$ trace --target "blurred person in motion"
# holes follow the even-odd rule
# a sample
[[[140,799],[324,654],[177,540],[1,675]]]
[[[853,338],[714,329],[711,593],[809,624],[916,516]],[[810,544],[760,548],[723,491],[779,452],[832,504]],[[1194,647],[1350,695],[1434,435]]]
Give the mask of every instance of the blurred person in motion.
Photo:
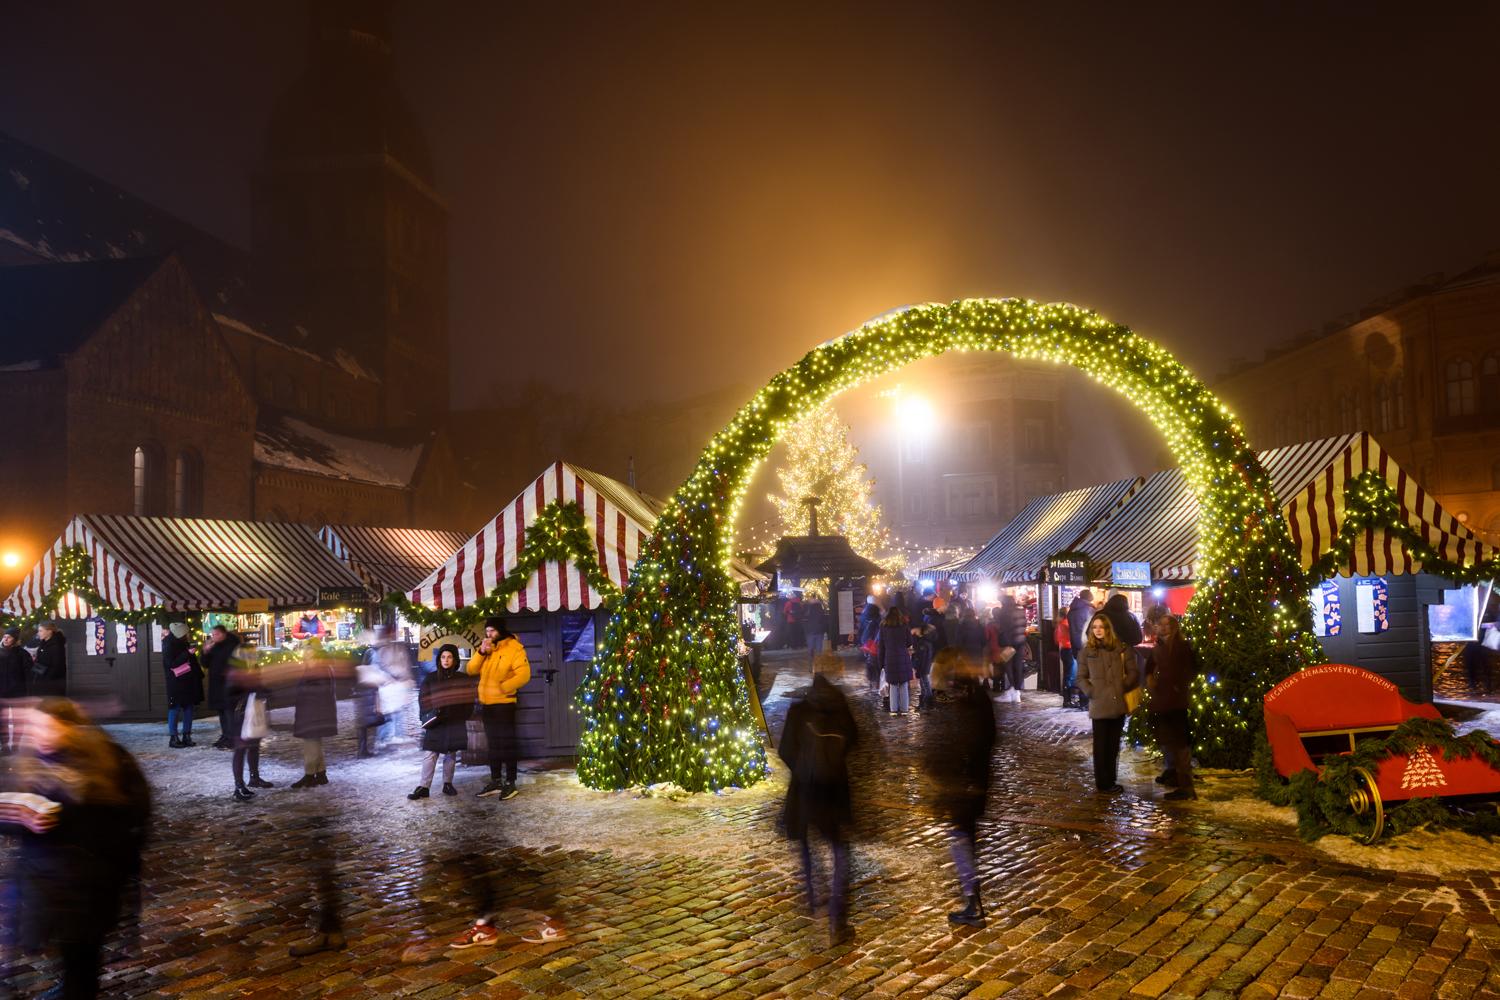
[[[1117,765],[1125,718],[1128,713],[1125,693],[1139,684],[1139,670],[1133,649],[1122,644],[1116,636],[1109,617],[1102,612],[1095,615],[1089,625],[1087,641],[1079,659],[1078,685],[1088,698],[1088,707],[1093,733],[1093,758],[1096,788],[1100,794],[1116,794],[1124,791],[1117,779]]]
[[[193,747],[192,732],[195,707],[203,701],[203,670],[189,643],[190,628],[186,622],[171,622],[164,631],[162,641],[162,655],[168,705],[169,748]],[[179,737],[179,723],[182,731]]]
[[[848,831],[854,823],[847,760],[859,736],[846,698],[823,669],[817,669],[807,695],[790,706],[777,750],[792,774],[785,801],[784,822],[787,837],[799,841],[809,913],[816,911],[818,903],[818,884],[811,840],[814,830],[829,844],[832,864],[828,896],[828,913],[831,942],[840,945],[852,936],[847,922],[846,901],[849,866]],[[829,670],[841,670],[841,661],[823,660]],[[888,619],[901,613],[893,608]]]
[[[406,797],[412,801],[429,797],[439,758],[443,763],[443,795],[457,796],[454,780],[458,753],[467,748],[467,723],[472,714],[475,697],[475,684],[460,670],[459,651],[455,645],[446,644],[439,648],[436,658],[437,669],[424,680],[419,697],[420,711],[423,722],[421,746],[423,752],[421,776],[418,786]]]
[[[0,634],[0,754],[15,752],[19,747],[21,731],[20,714],[22,707],[17,703],[26,697],[33,666],[32,658],[22,645],[20,628],[12,626]]]
[[[371,662],[380,669],[385,678],[378,693],[377,708],[385,720],[378,733],[381,745],[407,741],[418,725],[416,695],[416,683],[419,679],[417,668],[409,645],[399,637],[395,625],[385,624],[377,628]]]
[[[1074,695],[1077,673],[1077,663],[1072,645],[1071,630],[1067,617],[1063,615],[1055,621],[1053,637],[1059,653],[1063,702],[1065,708],[1074,707]]]
[[[997,661],[1000,666],[999,672],[1005,683],[1004,691],[1000,700],[1015,703],[1021,703],[1028,649],[1026,634],[1026,611],[1011,594],[1005,594],[992,615],[998,649]]]
[[[912,637],[907,623],[899,607],[893,605],[885,617],[877,637],[877,657],[880,667],[882,683],[888,688],[887,705],[889,714],[893,716],[903,716],[907,714],[910,706],[910,684],[914,676],[911,649]]]
[[[318,640],[309,640],[302,649],[301,670],[296,682],[293,735],[302,741],[304,773],[291,787],[299,789],[328,784],[323,739],[337,735],[336,677],[341,673],[339,661],[327,654]]]
[[[524,648],[500,617],[491,617],[485,623],[485,637],[465,667],[467,674],[478,677],[478,697],[487,744],[490,780],[478,794],[482,797],[499,796],[502,800],[516,797],[517,789],[519,747],[517,737],[518,692],[530,680],[530,665]]]
[[[230,730],[233,740],[232,768],[235,782],[234,801],[247,802],[255,796],[253,789],[267,789],[275,786],[261,777],[260,770],[261,739],[269,734],[268,705],[261,673],[247,664],[238,663],[226,680],[225,696],[230,706]],[[247,762],[249,771],[248,781],[245,774]]]
[[[1192,775],[1189,706],[1191,687],[1199,671],[1198,656],[1182,631],[1177,616],[1167,613],[1157,618],[1157,641],[1150,652],[1147,664],[1147,687],[1150,694],[1148,718],[1167,765],[1156,782],[1172,788],[1163,798],[1171,801],[1197,799]]]
[[[61,956],[61,982],[42,997],[89,998],[97,996],[105,940],[128,904],[138,919],[140,866],[151,815],[150,790],[135,760],[67,699],[47,697],[21,712],[26,746],[7,790],[41,797],[38,808],[22,805],[0,807],[0,832],[19,839],[3,909],[8,950],[31,954],[55,946]]]
[[[914,621],[911,631],[911,643],[913,670],[919,682],[919,699],[915,710],[921,712],[930,711],[935,705],[935,698],[931,681],[935,653],[934,642],[937,630],[925,614]]]
[[[803,624],[810,665],[814,664],[824,649],[828,624],[828,613],[820,597],[812,596],[803,601]]]
[[[858,642],[864,659],[867,685],[868,690],[873,693],[878,689],[879,683],[880,669],[877,657],[877,647],[882,618],[881,610],[875,596],[872,594],[867,596],[858,624]]]
[[[949,689],[949,699],[938,708],[940,738],[928,742],[924,767],[931,783],[935,812],[947,828],[952,852],[966,906],[948,915],[949,922],[982,928],[987,920],[981,899],[977,863],[977,825],[986,808],[990,779],[991,761],[996,735],[994,708],[984,689],[985,667],[960,658],[950,658],[939,661],[937,680]]]
[[[1071,703],[1072,707],[1083,709],[1087,708],[1087,696],[1076,686],[1077,668],[1080,662],[1086,645],[1088,625],[1096,612],[1093,602],[1093,593],[1085,588],[1079,592],[1069,604],[1066,615],[1075,662],[1073,674],[1074,684]]]
[[[65,696],[67,684],[67,661],[66,638],[57,623],[49,620],[39,623],[37,633],[37,648],[35,653],[29,694],[36,697]]]
[[[220,736],[213,746],[218,750],[231,750],[235,747],[237,733],[232,724],[234,704],[227,690],[228,680],[233,667],[234,658],[241,641],[239,636],[222,624],[216,624],[211,629],[203,647],[203,657],[207,672],[207,702],[209,707],[217,712],[220,728]]]

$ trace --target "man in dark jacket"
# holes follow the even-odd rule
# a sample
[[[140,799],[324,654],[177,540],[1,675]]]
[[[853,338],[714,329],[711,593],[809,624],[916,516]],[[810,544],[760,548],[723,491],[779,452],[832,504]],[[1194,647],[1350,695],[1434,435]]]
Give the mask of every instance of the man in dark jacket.
[[[32,658],[20,643],[20,628],[12,627],[0,635],[0,754],[11,752],[19,748],[20,722],[16,714],[20,708],[9,703],[25,697],[33,666]]]
[[[1093,602],[1093,596],[1091,590],[1085,589],[1078,593],[1069,605],[1066,615],[1072,648],[1075,658],[1080,658],[1085,647],[1087,627],[1096,611]],[[1065,705],[1080,708],[1087,708],[1087,698],[1074,683],[1065,694]],[[1076,666],[1073,672],[1076,682]]]
[[[874,646],[877,641],[882,615],[881,610],[874,595],[867,595],[866,603],[859,620],[857,640],[864,655],[867,685],[872,691],[878,688],[879,668]]]
[[[935,728],[945,736],[929,742],[924,766],[934,789],[934,805],[941,820],[948,826],[952,852],[966,902],[965,909],[948,914],[948,921],[982,928],[985,924],[985,915],[979,892],[977,868],[977,822],[985,811],[990,780],[991,759],[996,736],[994,709],[982,686],[983,668],[948,659],[950,674],[939,678],[950,687],[950,700],[939,708],[940,724]]]
[[[848,754],[859,738],[845,695],[822,672],[815,673],[808,695],[789,708],[777,752],[792,772],[786,798],[784,819],[787,837],[799,841],[809,910],[817,907],[816,877],[809,835],[814,827],[828,841],[833,858],[828,901],[830,936],[835,945],[850,938],[845,909],[849,862],[847,832],[854,822],[847,765]]]
[[[1132,650],[1143,642],[1144,635],[1140,623],[1130,611],[1128,601],[1124,594],[1118,592],[1108,598],[1101,612],[1108,618],[1114,630],[1116,638],[1124,645]]]
[[[38,648],[35,654],[30,694],[35,697],[66,696],[67,662],[66,657],[66,638],[56,623],[51,621],[44,621],[38,627]]]
[[[240,643],[238,635],[229,631],[223,624],[217,624],[211,629],[209,639],[204,648],[208,679],[207,690],[207,700],[209,707],[217,711],[222,734],[214,745],[216,749],[233,750],[237,734],[232,725],[234,703],[227,689],[227,683],[232,666],[234,655]]]

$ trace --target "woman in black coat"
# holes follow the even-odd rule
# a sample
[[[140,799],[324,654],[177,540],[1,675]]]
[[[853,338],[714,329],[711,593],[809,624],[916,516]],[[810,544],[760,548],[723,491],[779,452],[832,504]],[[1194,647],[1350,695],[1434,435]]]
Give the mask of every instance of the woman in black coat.
[[[168,702],[169,747],[175,748],[196,746],[191,738],[193,723],[194,707],[203,702],[203,673],[200,663],[188,644],[189,628],[185,622],[174,622],[169,625],[163,636],[162,652]],[[182,723],[182,737],[177,736],[179,719]]]
[[[412,800],[428,798],[439,758],[443,758],[444,774],[443,795],[457,795],[454,780],[458,753],[468,748],[467,724],[472,714],[476,696],[476,687],[468,675],[460,671],[459,654],[456,646],[449,644],[440,647],[436,657],[437,669],[424,680],[419,693],[419,709],[423,724],[422,741],[423,759],[420,784],[407,797]]]
[[[0,908],[8,942],[30,953],[57,946],[62,956],[62,997],[96,997],[104,940],[118,922],[124,903],[138,903],[138,876],[150,818],[150,790],[133,758],[66,699],[46,698],[25,712],[30,751],[14,776],[11,789],[39,795],[61,806],[56,812],[10,811],[0,822],[0,832],[20,838],[7,896]]]
[[[981,684],[985,672],[983,666],[959,660],[950,677],[945,677],[951,692],[949,701],[939,707],[940,724],[936,729],[944,736],[929,743],[925,769],[933,785],[935,811],[949,829],[951,848],[967,904],[964,910],[949,914],[949,921],[982,927],[985,921],[977,873],[977,824],[986,807],[990,778],[991,760],[996,734],[994,709]]]
[[[889,687],[889,711],[891,715],[906,715],[909,708],[910,694],[909,685],[914,676],[911,648],[912,636],[900,608],[892,606],[878,632],[876,656],[883,680]]]
[[[221,729],[220,739],[215,743],[215,748],[229,750],[234,748],[238,731],[233,728],[232,719],[234,708],[234,702],[227,688],[229,676],[233,666],[233,658],[241,642],[240,637],[222,625],[215,625],[212,629],[203,654],[207,670],[207,700],[209,707],[217,711]]]
[[[38,648],[34,658],[33,672],[30,694],[36,697],[66,697],[66,679],[67,671],[66,638],[56,623],[48,621],[38,625]]]
[[[302,671],[296,688],[293,735],[302,740],[305,774],[290,786],[299,789],[328,783],[322,740],[337,734],[337,705],[335,683],[335,663],[323,650],[320,643],[313,641],[303,647]]]

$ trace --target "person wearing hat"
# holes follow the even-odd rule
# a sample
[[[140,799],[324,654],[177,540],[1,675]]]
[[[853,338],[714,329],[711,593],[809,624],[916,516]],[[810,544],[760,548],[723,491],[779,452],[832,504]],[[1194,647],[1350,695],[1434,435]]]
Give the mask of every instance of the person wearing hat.
[[[66,638],[56,622],[49,620],[39,623],[37,632],[38,648],[35,654],[30,694],[35,697],[66,696],[67,663],[66,658]]]
[[[491,779],[478,794],[482,797],[499,796],[505,800],[515,796],[519,753],[516,736],[518,691],[530,680],[529,662],[523,645],[506,627],[503,618],[491,617],[485,623],[485,637],[465,668],[467,673],[478,678],[478,697],[487,744]]]
[[[21,633],[19,627],[11,627],[0,635],[0,753],[7,753],[18,749],[21,725],[18,715],[19,707],[9,703],[26,697],[27,685],[33,666],[31,657],[21,644]]]
[[[189,643],[190,629],[186,622],[171,622],[163,634],[162,653],[168,703],[169,748],[193,747],[192,735],[194,708],[203,701],[203,670]],[[182,725],[182,734],[179,738],[179,720]]]

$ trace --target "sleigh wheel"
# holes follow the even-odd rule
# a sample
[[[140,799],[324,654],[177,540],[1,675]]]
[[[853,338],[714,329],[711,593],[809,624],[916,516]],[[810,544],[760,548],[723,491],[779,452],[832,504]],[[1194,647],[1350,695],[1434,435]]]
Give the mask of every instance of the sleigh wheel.
[[[1365,768],[1357,766],[1354,770],[1355,778],[1355,785],[1349,796],[1349,803],[1352,811],[1356,817],[1370,817],[1370,829],[1361,838],[1365,844],[1374,844],[1382,834],[1385,820],[1383,802],[1373,775]]]

